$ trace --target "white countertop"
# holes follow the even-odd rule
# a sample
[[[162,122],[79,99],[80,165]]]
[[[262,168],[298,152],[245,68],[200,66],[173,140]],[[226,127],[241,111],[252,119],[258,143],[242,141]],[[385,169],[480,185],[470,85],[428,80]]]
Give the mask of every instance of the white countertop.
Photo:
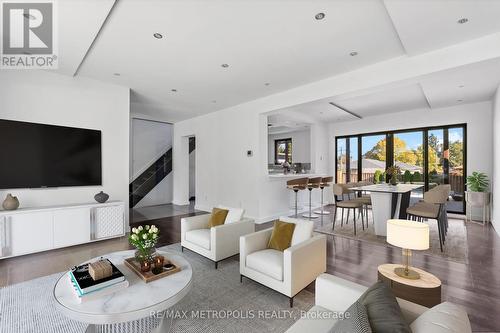
[[[295,173],[296,174],[291,173],[287,174],[280,173],[276,174],[268,174],[268,177],[271,178],[280,179],[284,178],[288,179],[293,178],[303,178],[308,177],[308,178],[324,176],[325,175],[320,174],[308,173],[299,174]]]
[[[349,188],[352,190],[359,190],[373,192],[396,193],[403,193],[410,192],[412,191],[423,187],[423,185],[413,184],[399,184],[395,185],[385,184],[373,184],[375,185],[371,185]]]

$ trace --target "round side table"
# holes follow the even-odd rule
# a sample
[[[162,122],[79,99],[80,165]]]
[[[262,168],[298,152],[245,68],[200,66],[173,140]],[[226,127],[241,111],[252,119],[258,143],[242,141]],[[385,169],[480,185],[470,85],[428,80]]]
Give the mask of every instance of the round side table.
[[[386,283],[386,285],[390,287],[396,297],[410,301],[414,303],[422,305],[426,307],[432,307],[441,303],[441,281],[436,276],[421,269],[413,267],[411,268],[420,274],[420,279],[412,280],[401,277],[395,274],[394,268],[403,266],[399,264],[385,264],[378,266],[378,280]]]
[[[58,309],[70,319],[89,324],[86,332],[151,332],[168,332],[171,321],[163,312],[176,304],[188,294],[192,286],[193,272],[190,264],[182,255],[160,251],[157,252],[171,260],[181,267],[182,271],[146,284],[137,275],[124,265],[124,259],[134,257],[134,250],[111,253],[103,256],[111,261],[125,276],[129,283],[129,287],[125,289],[109,295],[102,296],[101,298],[82,303],[78,303],[75,296],[67,272],[55,284],[53,293]]]

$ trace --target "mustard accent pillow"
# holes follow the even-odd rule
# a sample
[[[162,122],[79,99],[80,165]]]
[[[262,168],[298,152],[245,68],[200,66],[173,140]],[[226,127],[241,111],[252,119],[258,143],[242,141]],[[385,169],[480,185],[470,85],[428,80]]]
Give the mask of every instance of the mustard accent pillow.
[[[225,209],[215,208],[213,208],[208,224],[208,227],[211,228],[219,225],[223,225],[229,211]]]
[[[274,226],[271,237],[268,244],[268,249],[274,249],[279,251],[283,251],[290,247],[293,234],[296,225],[294,223],[290,223],[279,221],[275,221]]]

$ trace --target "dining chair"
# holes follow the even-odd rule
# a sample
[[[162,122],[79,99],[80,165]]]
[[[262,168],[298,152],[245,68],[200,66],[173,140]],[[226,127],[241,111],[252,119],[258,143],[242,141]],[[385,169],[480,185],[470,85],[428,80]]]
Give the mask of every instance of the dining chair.
[[[337,212],[338,208],[342,208],[341,217],[341,227],[343,227],[344,214],[344,210],[347,209],[346,225],[348,223],[350,210],[353,209],[354,235],[356,235],[356,209],[361,210],[361,214],[362,228],[364,231],[364,222],[363,203],[355,199],[349,199],[345,200],[343,197],[351,191],[345,184],[333,184],[332,187],[334,198],[335,203],[335,207],[333,217],[333,223],[332,230],[334,230],[336,221]]]

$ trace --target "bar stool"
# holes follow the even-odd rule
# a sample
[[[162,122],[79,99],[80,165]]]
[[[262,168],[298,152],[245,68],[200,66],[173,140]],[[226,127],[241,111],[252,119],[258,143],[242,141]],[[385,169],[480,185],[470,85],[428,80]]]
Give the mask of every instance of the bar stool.
[[[326,210],[325,212],[324,207],[324,188],[326,187],[330,187],[330,185],[333,181],[333,176],[329,176],[327,177],[323,177],[321,183],[320,182],[321,196],[321,209],[314,211],[315,214],[319,214],[321,217],[321,225],[323,225],[323,215],[328,215],[331,213],[330,212]]]
[[[312,190],[320,187],[320,184],[322,180],[322,177],[317,177],[313,178],[309,178],[308,185],[307,183],[307,188],[309,191],[309,212],[308,214],[304,214],[301,216],[306,217],[310,219],[317,218],[320,217],[316,214],[312,214]]]
[[[305,190],[307,187],[307,183],[308,185],[309,178],[297,178],[299,179],[295,179],[287,181],[287,188],[293,190],[295,193],[295,216],[297,219],[298,215],[298,192],[301,190]]]
[[[356,235],[356,209],[361,212],[362,228],[364,231],[364,214],[362,213],[363,207],[363,203],[357,200],[353,199],[343,200],[345,194],[348,194],[350,190],[346,186],[339,184],[333,184],[332,186],[334,197],[335,203],[335,207],[333,219],[333,223],[332,230],[334,230],[336,221],[337,211],[338,208],[342,208],[341,227],[343,226],[344,209],[347,209],[347,213],[346,224],[348,223],[350,209],[353,209],[354,229],[354,235]]]

